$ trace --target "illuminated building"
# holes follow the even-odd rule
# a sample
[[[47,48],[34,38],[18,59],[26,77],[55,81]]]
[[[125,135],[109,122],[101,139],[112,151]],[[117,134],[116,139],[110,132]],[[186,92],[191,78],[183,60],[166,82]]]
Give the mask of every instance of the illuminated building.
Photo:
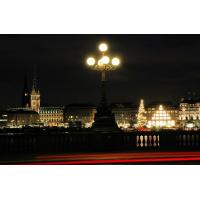
[[[160,105],[148,107],[147,112],[147,127],[150,128],[163,129],[167,129],[171,128],[173,129],[178,128],[178,113],[179,113],[176,107],[175,106],[171,106],[167,105],[164,106],[160,104]]]
[[[37,81],[36,74],[33,79],[33,83],[32,90],[30,96],[30,106],[32,110],[38,112],[39,114],[40,106],[40,93],[37,85]]]
[[[113,114],[114,112],[116,122],[119,128],[126,129],[132,128],[133,126],[136,122],[136,120],[137,106],[136,106],[131,103],[112,103],[111,106]]]
[[[85,128],[90,128],[92,125],[94,121],[94,116],[96,112],[96,109],[94,105],[88,104],[71,104],[67,106],[66,105],[65,112],[65,123],[68,123],[70,127],[77,127],[77,126]]]
[[[5,111],[0,111],[0,127],[6,127],[7,126],[8,116],[7,112]]]
[[[188,100],[182,99],[180,103],[179,120],[180,124],[180,128],[187,130],[196,129],[200,129],[200,100],[186,99]]]
[[[58,126],[64,126],[64,114],[63,116],[64,111],[64,107],[40,107],[39,113],[40,117],[40,121],[45,125],[43,126],[51,126],[49,127]]]
[[[12,108],[7,110],[4,115],[7,115],[7,126],[10,127],[15,127],[30,126],[34,126],[39,125],[40,122],[39,115],[37,112],[29,109],[17,108]]]

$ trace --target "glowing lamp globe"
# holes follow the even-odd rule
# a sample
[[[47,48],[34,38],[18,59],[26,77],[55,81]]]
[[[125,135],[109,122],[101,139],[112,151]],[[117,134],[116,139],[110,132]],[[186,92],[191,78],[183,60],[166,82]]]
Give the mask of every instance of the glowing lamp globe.
[[[99,50],[102,52],[106,52],[108,49],[108,45],[105,43],[101,43],[99,46]]]
[[[102,67],[104,65],[102,61],[102,59],[101,59],[99,60],[98,61],[98,66]]]
[[[87,60],[87,64],[90,66],[96,65],[95,64],[95,59],[93,57],[89,57]]]
[[[113,66],[117,66],[121,63],[120,62],[119,58],[113,58],[112,60],[112,64]]]
[[[102,64],[106,65],[109,64],[110,60],[111,59],[107,56],[103,56],[101,59]]]

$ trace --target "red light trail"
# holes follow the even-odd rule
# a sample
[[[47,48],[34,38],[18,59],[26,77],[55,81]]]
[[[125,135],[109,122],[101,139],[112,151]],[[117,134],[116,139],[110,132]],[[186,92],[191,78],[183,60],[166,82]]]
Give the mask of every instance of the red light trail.
[[[120,153],[117,152],[113,153],[82,153],[78,154],[78,153],[71,154],[39,155],[29,159],[25,160],[13,161],[12,163],[16,164],[31,165],[88,165],[93,164],[91,165],[98,164],[157,164],[161,163],[163,164],[172,163],[174,164],[182,162],[186,163],[187,162],[200,162],[200,152],[132,152]]]
[[[196,161],[200,161],[200,157],[191,157],[187,158],[158,158],[140,159],[124,159],[108,160],[110,159],[104,160],[91,160],[73,161],[59,161],[41,162],[29,163],[27,164],[36,165],[82,165],[99,164],[115,164],[138,163],[152,163],[157,162],[155,163],[164,162],[176,162]]]

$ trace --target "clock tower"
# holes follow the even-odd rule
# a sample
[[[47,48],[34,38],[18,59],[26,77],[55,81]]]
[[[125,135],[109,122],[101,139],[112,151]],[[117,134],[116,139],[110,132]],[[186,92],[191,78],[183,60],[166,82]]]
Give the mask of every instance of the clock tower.
[[[33,82],[32,90],[30,96],[30,105],[31,109],[39,113],[40,105],[40,93],[38,88],[37,79],[36,75],[34,75]]]

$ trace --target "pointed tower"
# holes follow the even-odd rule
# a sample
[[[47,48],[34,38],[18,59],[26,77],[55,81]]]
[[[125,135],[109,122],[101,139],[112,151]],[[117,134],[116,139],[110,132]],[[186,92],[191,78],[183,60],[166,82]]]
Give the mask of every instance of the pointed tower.
[[[35,72],[33,79],[33,81],[32,90],[30,96],[30,103],[31,109],[37,112],[39,112],[40,106],[40,93],[38,88],[37,77]]]
[[[22,97],[22,107],[29,108],[30,106],[30,94],[28,86],[27,73],[24,75],[24,85]]]

